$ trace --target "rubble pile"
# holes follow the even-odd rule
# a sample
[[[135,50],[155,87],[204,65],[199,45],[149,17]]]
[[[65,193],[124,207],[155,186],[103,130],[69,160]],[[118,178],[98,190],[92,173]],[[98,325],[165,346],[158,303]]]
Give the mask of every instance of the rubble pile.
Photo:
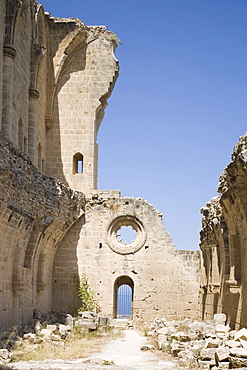
[[[226,322],[226,314],[214,314],[214,320],[202,322],[194,321],[188,319],[181,321],[168,321],[162,318],[156,318],[150,328],[148,335],[155,336],[159,350],[171,352],[174,357],[178,357],[181,363],[186,364],[195,362],[200,370],[225,370],[235,368],[247,368],[247,329],[243,328],[239,330],[232,330]]]
[[[11,362],[11,355],[12,351],[20,348],[23,352],[28,349],[35,350],[40,345],[47,343],[56,349],[60,348],[65,349],[66,341],[73,336],[73,328],[80,328],[86,332],[97,329],[100,326],[108,326],[108,317],[105,315],[97,315],[92,312],[84,311],[86,312],[79,312],[78,318],[74,318],[69,314],[55,314],[51,313],[45,316],[40,316],[34,319],[31,324],[19,327],[14,327],[0,334],[0,366]]]

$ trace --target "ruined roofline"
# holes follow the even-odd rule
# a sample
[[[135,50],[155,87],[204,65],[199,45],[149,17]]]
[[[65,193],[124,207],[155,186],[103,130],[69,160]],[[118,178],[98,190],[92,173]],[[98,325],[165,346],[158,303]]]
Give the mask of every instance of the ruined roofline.
[[[44,12],[45,16],[51,21],[55,24],[61,25],[62,24],[68,24],[75,25],[75,28],[78,28],[79,31],[87,31],[92,38],[92,34],[93,35],[97,37],[105,36],[108,41],[112,41],[115,45],[115,49],[117,47],[119,40],[117,36],[114,32],[106,29],[108,28],[104,25],[87,25],[81,20],[77,18],[72,17],[68,18],[58,17],[54,17],[48,12]]]

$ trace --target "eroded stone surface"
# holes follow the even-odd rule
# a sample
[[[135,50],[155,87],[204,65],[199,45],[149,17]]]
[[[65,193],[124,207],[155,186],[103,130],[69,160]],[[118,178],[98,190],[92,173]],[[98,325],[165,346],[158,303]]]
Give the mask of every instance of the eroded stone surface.
[[[197,297],[198,287],[199,253],[195,251],[176,251],[161,221],[162,215],[143,199],[121,197],[119,190],[97,191],[98,154],[97,135],[110,96],[118,76],[118,63],[114,54],[117,43],[117,36],[103,26],[86,26],[82,21],[75,18],[57,18],[44,11],[43,7],[34,0],[0,1],[0,29],[3,36],[0,41],[0,109],[2,113],[0,124],[1,131],[0,144],[0,235],[1,239],[0,256],[0,329],[29,322],[50,311],[66,312],[80,308],[76,276],[86,272],[90,286],[101,301],[101,309],[112,317],[117,317],[116,292],[120,286],[122,277],[134,292],[132,309],[135,325],[144,324],[159,314],[166,313],[168,318],[194,317],[198,315]],[[133,242],[127,243],[116,240],[118,227],[131,225],[136,233]],[[36,334],[43,329],[36,327]]]
[[[164,227],[161,215],[153,206],[143,199],[137,198],[122,197],[119,193],[110,194],[102,191],[94,192],[91,198],[87,199],[85,216],[87,221],[83,226],[80,221],[74,224],[61,243],[55,258],[54,267],[54,310],[60,309],[66,311],[70,303],[63,299],[64,285],[64,273],[69,274],[69,266],[63,263],[63,255],[70,255],[70,261],[79,267],[79,274],[86,273],[90,287],[96,292],[99,299],[100,309],[111,318],[117,317],[117,290],[121,282],[129,285],[133,291],[133,321],[136,326],[147,326],[158,315],[164,315],[168,318],[197,318],[198,312],[198,284],[199,254],[195,251],[176,251],[170,236]],[[118,240],[118,234],[120,226],[128,226],[133,228],[136,233],[135,241],[128,243],[124,243]],[[60,270],[61,265],[65,266],[62,274]],[[74,283],[71,276],[71,284],[67,289]],[[181,332],[179,335],[187,339]],[[72,255],[73,250],[77,252]]]
[[[241,337],[245,334],[245,328],[243,328],[239,331],[229,331],[227,324],[225,332],[223,329],[218,335],[216,330],[219,317],[215,315],[213,320],[205,322],[192,322],[191,320],[177,321],[169,321],[159,318],[152,323],[151,328],[150,335],[156,336],[159,349],[164,350],[169,350],[185,364],[188,364],[189,360],[194,361],[194,365],[197,364],[200,369],[212,369],[216,370],[233,368],[238,367],[246,367],[246,362],[247,352],[242,343]],[[189,340],[185,342],[181,341],[176,333],[178,327],[183,327],[183,329],[187,334]],[[164,334],[159,334],[161,329]],[[231,339],[234,335],[235,339]]]
[[[247,193],[246,195],[247,181],[247,134],[241,136],[239,141],[235,146],[232,156],[232,160],[220,176],[218,190],[219,196],[213,198],[200,210],[203,215],[201,237],[201,246],[203,261],[203,270],[201,286],[201,319],[212,319],[214,312],[221,312],[225,314],[227,321],[231,328],[239,328],[247,326],[246,297],[246,270],[242,267],[246,265],[246,232],[247,228],[246,205]]]

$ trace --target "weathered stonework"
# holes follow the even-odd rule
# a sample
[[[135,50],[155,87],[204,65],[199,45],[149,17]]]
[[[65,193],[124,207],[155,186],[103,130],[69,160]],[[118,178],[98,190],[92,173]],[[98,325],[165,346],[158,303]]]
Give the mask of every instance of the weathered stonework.
[[[63,181],[66,185],[89,194],[89,189],[97,189],[97,133],[104,115],[104,111],[118,75],[118,63],[114,55],[114,50],[117,46],[115,35],[103,26],[85,26],[83,22],[74,18],[69,19],[55,18],[48,13],[44,13],[43,6],[35,1],[7,0],[6,23],[3,16],[1,35],[6,35],[1,40],[1,52],[0,65],[3,72],[0,77],[2,113],[1,127],[4,134],[20,149],[25,152],[40,171],[50,176],[54,176]],[[80,174],[75,167],[75,160],[74,156],[79,153],[83,158],[83,168]],[[5,14],[5,2],[1,1],[1,16]]]
[[[117,37],[103,26],[86,26],[81,20],[56,18],[44,12],[43,6],[33,0],[0,0],[0,108],[1,112],[0,159],[0,330],[9,326],[21,324],[31,320],[35,311],[47,312],[51,310],[66,311],[72,306],[79,307],[75,275],[86,272],[90,285],[100,299],[101,310],[111,317],[116,317],[116,294],[123,281],[133,290],[133,316],[137,325],[151,320],[158,315],[174,318],[196,317],[198,308],[198,277],[199,255],[194,251],[177,251],[163,225],[160,213],[144,200],[121,197],[118,191],[97,191],[98,156],[97,133],[104,115],[104,111],[118,75],[118,62],[114,55]],[[127,245],[116,240],[120,226],[131,226],[136,232],[136,239]]]
[[[201,237],[201,247],[203,258],[203,262],[204,272],[202,277],[201,300],[201,312],[202,318],[212,318],[213,314],[221,312],[226,314],[228,321],[232,327],[238,328],[247,325],[246,296],[246,282],[247,276],[245,270],[246,262],[246,248],[247,222],[246,224],[247,200],[246,192],[247,184],[247,135],[245,134],[235,146],[232,157],[232,161],[226,168],[220,177],[218,190],[220,194],[218,197],[212,199],[202,210],[203,215]]]
[[[85,201],[83,194],[67,188],[58,180],[44,176],[34,167],[28,157],[16,149],[1,133],[0,138],[0,224],[0,237],[1,241],[0,252],[0,293],[1,297],[0,304],[0,329],[11,325],[24,323],[33,318],[33,310],[48,311],[52,309],[51,302],[51,287],[52,269],[54,257],[58,243],[66,232],[83,213]]]
[[[54,303],[53,310],[58,311],[66,311],[71,300],[71,285],[73,285],[73,273],[77,264],[79,274],[86,273],[91,288],[97,293],[102,311],[112,317],[116,317],[116,294],[119,278],[132,286],[133,292],[133,318],[136,325],[140,325],[145,322],[149,322],[159,315],[164,315],[170,319],[175,318],[197,317],[198,303],[198,282],[199,254],[195,251],[176,251],[169,235],[163,226],[162,215],[151,205],[142,199],[121,197],[119,192],[105,193],[99,190],[99,193],[94,192],[93,197],[87,200],[86,207],[85,219],[77,221],[66,235],[60,245],[55,258],[53,279]],[[137,232],[135,241],[130,244],[121,244],[116,237],[116,232],[120,229],[121,225],[132,226]],[[70,295],[70,300],[64,299],[65,279],[70,274],[71,282],[67,284],[67,292],[65,296]],[[70,265],[62,264],[65,256],[69,256]]]

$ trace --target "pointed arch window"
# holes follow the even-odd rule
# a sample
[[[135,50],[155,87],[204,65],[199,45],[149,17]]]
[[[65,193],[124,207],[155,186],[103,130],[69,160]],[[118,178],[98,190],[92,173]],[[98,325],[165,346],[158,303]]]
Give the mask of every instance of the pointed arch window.
[[[76,153],[73,157],[73,174],[82,174],[83,172],[83,163],[84,159],[82,154],[80,153]]]

